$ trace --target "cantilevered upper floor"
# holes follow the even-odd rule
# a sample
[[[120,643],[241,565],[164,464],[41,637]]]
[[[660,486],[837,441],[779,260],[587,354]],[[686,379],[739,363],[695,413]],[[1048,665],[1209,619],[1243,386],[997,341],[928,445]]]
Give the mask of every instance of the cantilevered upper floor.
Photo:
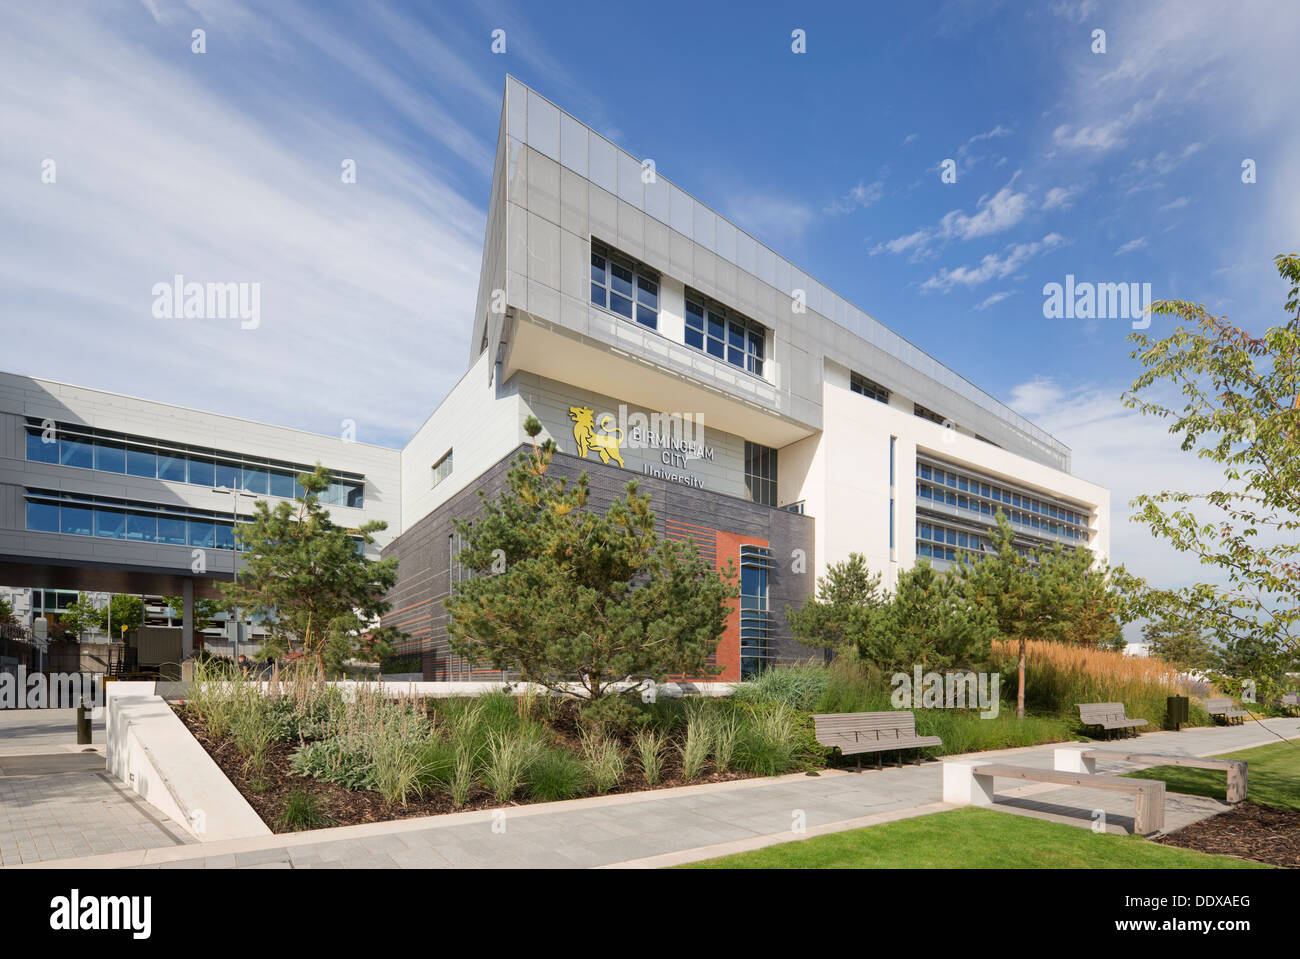
[[[659,174],[652,164],[629,154],[512,77],[507,77],[469,366],[490,350],[488,376],[498,383],[523,370],[659,409],[689,410],[720,429],[778,449],[823,430],[822,400],[828,362],[850,370],[855,389],[1057,470],[1070,471],[1069,448],[891,330]]]

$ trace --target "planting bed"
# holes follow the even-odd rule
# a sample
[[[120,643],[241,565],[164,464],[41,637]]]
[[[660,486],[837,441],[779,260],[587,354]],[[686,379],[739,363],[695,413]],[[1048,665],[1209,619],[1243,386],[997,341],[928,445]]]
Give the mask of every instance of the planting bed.
[[[273,832],[288,832],[303,828],[320,828],[531,804],[552,800],[531,797],[525,783],[509,801],[500,802],[483,781],[476,781],[461,804],[455,803],[445,787],[428,784],[408,796],[406,802],[389,801],[378,790],[355,788],[301,774],[292,759],[301,742],[275,742],[264,749],[260,773],[249,771],[247,758],[231,732],[215,738],[195,711],[179,703],[175,708],[178,716],[251,806]],[[656,783],[650,784],[639,765],[633,732],[625,729],[607,731],[604,736],[619,746],[626,758],[624,770],[617,784],[598,790],[588,783],[574,796],[609,795],[760,777],[765,774],[742,770],[733,766],[720,773],[711,759],[693,778],[686,775],[678,746],[681,736],[669,737],[662,752],[662,768]],[[548,745],[578,757],[582,751],[582,730],[576,705],[568,702],[558,715],[545,723]],[[287,805],[304,794],[311,797],[317,817],[311,826],[289,824],[283,819]],[[782,772],[822,765],[824,754],[804,751]],[[425,705],[437,726],[436,706]]]
[[[1156,839],[1160,843],[1209,853],[1229,855],[1289,868],[1300,868],[1300,811],[1242,802],[1230,810],[1197,822]]]

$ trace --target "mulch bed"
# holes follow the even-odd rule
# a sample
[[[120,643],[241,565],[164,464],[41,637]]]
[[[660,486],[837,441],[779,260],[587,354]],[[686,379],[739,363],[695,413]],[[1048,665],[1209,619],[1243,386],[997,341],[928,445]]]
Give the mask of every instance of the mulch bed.
[[[174,711],[228,778],[272,831],[278,833],[294,831],[280,823],[281,814],[291,794],[305,792],[317,798],[321,812],[330,820],[324,827],[349,825],[486,809],[515,807],[537,803],[523,795],[508,803],[499,803],[487,789],[476,786],[465,804],[457,807],[447,794],[432,791],[403,805],[388,802],[377,792],[355,790],[296,774],[291,765],[291,758],[297,746],[293,744],[275,744],[269,750],[263,779],[256,783],[245,771],[245,760],[230,737],[214,741],[205,726],[180,707]],[[682,775],[680,757],[668,752],[659,783],[650,786],[633,758],[629,757],[626,775],[622,783],[603,794],[609,795],[754,778],[752,774],[734,770],[724,773],[711,772],[689,780]],[[567,729],[557,729],[561,739],[568,741],[573,734]]]
[[[1154,840],[1163,844],[1214,854],[1230,855],[1288,868],[1300,868],[1300,811],[1242,802],[1229,811],[1199,821]]]

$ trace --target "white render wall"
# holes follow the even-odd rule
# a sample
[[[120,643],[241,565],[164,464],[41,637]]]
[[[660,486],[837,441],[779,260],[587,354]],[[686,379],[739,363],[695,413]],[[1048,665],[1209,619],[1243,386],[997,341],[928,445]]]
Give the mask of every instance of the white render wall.
[[[329,469],[365,475],[365,508],[329,507],[333,520],[352,527],[376,519],[389,523],[369,550],[375,556],[396,534],[400,517],[399,452],[381,447],[29,377],[0,372],[0,555],[55,559],[90,564],[138,565],[190,572],[190,547],[122,541],[86,536],[27,532],[23,491],[29,487],[138,500],[157,504],[186,506],[230,514],[232,496],[193,485],[26,460],[25,425],[28,416],[131,434],[156,440],[306,465],[320,462]],[[229,573],[234,554],[227,550],[209,550],[208,570]],[[254,499],[240,496],[239,513],[250,513]]]
[[[401,451],[401,514],[400,531],[404,532],[456,493],[477,480],[484,472],[526,439],[523,429],[524,410],[514,384],[500,384],[496,375],[489,384],[491,350],[482,354]],[[432,466],[449,450],[453,450],[453,472],[432,488]]]
[[[914,415],[911,411],[854,393],[830,375],[823,386],[824,433],[781,449],[779,464],[779,503],[805,501],[805,512],[816,518],[815,539],[817,576],[824,575],[831,564],[845,560],[852,551],[863,554],[872,570],[882,573],[886,584],[895,583],[898,571],[915,565],[916,461],[919,451],[1020,487],[1076,503],[1085,514],[1092,512],[1090,547],[1101,560],[1109,557],[1109,490]],[[895,549],[889,549],[889,437],[896,436],[894,497]]]

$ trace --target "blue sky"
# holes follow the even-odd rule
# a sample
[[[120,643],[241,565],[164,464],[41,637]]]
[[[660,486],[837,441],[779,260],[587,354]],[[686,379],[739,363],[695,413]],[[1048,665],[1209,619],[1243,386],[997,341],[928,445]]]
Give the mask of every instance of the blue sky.
[[[464,370],[504,77],[510,72],[738,223],[827,285],[1071,445],[1077,473],[1113,489],[1116,559],[1159,566],[1172,581],[1194,573],[1125,521],[1127,499],[1143,490],[1215,479],[1117,401],[1134,376],[1126,320],[1044,320],[1042,286],[1070,275],[1096,282],[1150,282],[1154,295],[1193,298],[1254,328],[1278,321],[1283,291],[1270,260],[1295,248],[1300,212],[1300,94],[1290,78],[1300,30],[1298,3],[1173,0],[807,4],[634,4],[241,3],[206,0],[103,0],[93,3],[0,3],[0,299],[4,328],[1,369],[329,433],[355,419],[360,441],[401,446]],[[153,318],[151,289],[175,275],[261,282],[262,325]],[[358,183],[340,184],[342,159],[357,160]],[[192,29],[206,30],[206,54],[191,53]],[[1241,162],[1255,160],[1257,183],[1241,183]],[[807,53],[791,52],[792,30],[806,31]],[[56,160],[56,183],[40,182],[43,160]],[[506,30],[506,53],[490,52],[494,29]],[[956,183],[940,182],[944,159],[956,161]],[[1093,53],[1093,30],[1105,29],[1106,52]]]

